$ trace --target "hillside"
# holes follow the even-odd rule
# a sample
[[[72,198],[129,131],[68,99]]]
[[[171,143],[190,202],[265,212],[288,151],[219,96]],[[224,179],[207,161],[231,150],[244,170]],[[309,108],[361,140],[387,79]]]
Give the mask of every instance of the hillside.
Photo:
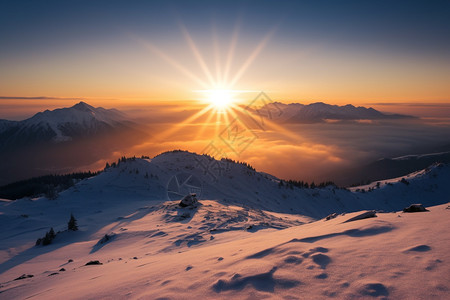
[[[450,169],[448,165],[436,165],[408,177],[406,183],[395,180],[379,186],[359,187],[359,193],[335,188],[309,189],[281,186],[278,179],[268,174],[256,172],[244,164],[217,160],[187,152],[169,152],[150,159],[129,159],[107,169],[99,175],[81,181],[54,200],[43,198],[1,202],[0,295],[8,299],[33,297],[50,299],[63,298],[73,299],[118,298],[178,299],[188,297],[213,299],[280,297],[293,300],[301,294],[309,298],[327,298],[386,297],[395,299],[426,298],[442,298],[448,295],[448,247],[450,240],[447,230],[449,223],[448,212]],[[196,207],[179,208],[176,194],[183,195],[190,191],[196,191],[200,201]],[[422,202],[431,212],[417,213],[393,213],[414,202]],[[36,239],[43,236],[52,226],[58,234],[51,245],[35,246]],[[374,218],[344,222],[368,209],[385,210]],[[79,231],[66,231],[68,218],[72,212],[79,224]],[[333,212],[340,214],[328,221],[321,219]],[[409,288],[420,280],[422,286],[413,290]],[[84,265],[98,259],[101,265]],[[34,276],[14,280],[23,274]]]
[[[435,163],[450,163],[450,153],[448,150],[450,147],[444,152],[415,155],[407,155],[399,157],[378,159],[366,165],[355,167],[349,170],[340,170],[336,176],[340,174],[339,180],[337,183],[341,185],[349,185],[354,184],[355,179],[358,178],[359,182],[367,182],[402,176],[406,176],[408,174],[425,168]]]

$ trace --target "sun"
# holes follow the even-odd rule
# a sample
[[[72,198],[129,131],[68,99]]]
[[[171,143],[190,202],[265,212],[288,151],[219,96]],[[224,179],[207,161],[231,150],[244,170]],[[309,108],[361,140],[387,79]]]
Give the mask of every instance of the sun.
[[[225,109],[229,107],[233,102],[233,96],[231,92],[227,90],[215,89],[217,90],[210,90],[208,94],[208,101],[215,107],[219,109]]]
[[[235,101],[234,96],[236,92],[232,90],[222,89],[212,89],[208,90],[204,90],[200,91],[204,94],[205,98],[203,99],[210,105],[217,110],[222,111],[230,109],[233,105]]]

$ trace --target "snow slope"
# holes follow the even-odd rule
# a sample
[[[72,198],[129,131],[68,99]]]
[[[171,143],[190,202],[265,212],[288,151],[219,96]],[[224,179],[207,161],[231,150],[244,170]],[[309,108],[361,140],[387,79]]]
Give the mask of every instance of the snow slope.
[[[365,165],[354,167],[349,170],[340,170],[338,174],[342,174],[338,180],[343,184],[353,184],[356,177],[362,182],[367,182],[402,176],[406,175],[413,172],[421,170],[435,163],[450,163],[450,151],[445,152],[433,153],[414,155],[408,155],[392,158],[384,158],[377,160]]]
[[[279,187],[277,178],[253,171],[241,164],[214,160],[186,152],[165,153],[152,159],[128,160],[108,169],[100,175],[80,182],[54,200],[42,198],[0,202],[0,299],[97,299],[101,298],[166,299],[206,298],[211,299],[249,299],[272,298],[297,299],[343,298],[442,299],[449,296],[449,214],[448,210],[450,169],[448,165],[437,165],[407,178],[409,184],[394,181],[368,192],[353,192],[329,187],[321,190]],[[414,202],[422,202],[431,212],[417,213],[378,213],[376,218],[345,222],[358,214],[360,210],[375,209],[389,211],[398,210]],[[200,195],[200,204],[194,208],[181,208],[167,191],[174,191],[173,182],[178,182],[180,195],[191,187]],[[36,239],[43,236],[51,227],[60,232],[50,246],[34,246]],[[77,218],[80,230],[72,233],[65,230],[71,213]],[[208,162],[220,165],[221,173],[208,173],[213,167],[203,168]],[[351,212],[327,221],[323,217],[332,212],[345,212]],[[91,260],[99,260],[102,265],[84,265]],[[107,242],[100,243],[106,233],[110,238]],[[14,281],[23,274],[34,276]]]

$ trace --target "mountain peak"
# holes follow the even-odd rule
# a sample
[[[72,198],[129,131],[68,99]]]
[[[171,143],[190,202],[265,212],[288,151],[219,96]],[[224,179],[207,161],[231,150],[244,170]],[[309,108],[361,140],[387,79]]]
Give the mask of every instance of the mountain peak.
[[[71,107],[80,111],[85,111],[83,112],[92,111],[96,109],[92,106],[86,103],[87,102],[80,101],[80,102],[73,106]]]

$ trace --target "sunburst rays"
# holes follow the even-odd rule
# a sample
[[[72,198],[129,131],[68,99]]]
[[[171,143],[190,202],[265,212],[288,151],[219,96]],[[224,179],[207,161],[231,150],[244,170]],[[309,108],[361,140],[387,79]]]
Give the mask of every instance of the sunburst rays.
[[[235,90],[233,89],[249,68],[267,44],[275,32],[275,28],[271,30],[263,37],[250,54],[238,68],[236,72],[232,74],[232,67],[238,45],[240,30],[240,19],[238,19],[233,29],[227,53],[226,52],[224,63],[222,60],[223,53],[220,46],[220,41],[216,27],[212,26],[212,41],[215,73],[212,71],[187,28],[182,22],[179,22],[181,32],[187,44],[202,72],[202,76],[195,74],[182,64],[148,41],[138,38],[138,41],[153,53],[157,55],[195,83],[195,84],[203,89],[193,90],[204,95],[197,100],[206,104],[206,106],[181,122],[155,136],[156,140],[162,140],[179,131],[187,125],[197,121],[201,118],[205,118],[200,127],[196,135],[195,139],[201,139],[208,127],[217,136],[223,128],[232,120],[238,117],[257,120],[260,116],[256,115],[252,112],[247,110],[245,114],[240,114],[238,110],[242,110],[242,106],[238,104],[239,100],[236,95],[251,92],[256,92],[251,90]],[[210,93],[218,90],[222,91],[226,91],[227,95],[233,98],[222,106],[209,99],[205,99],[204,94]],[[273,122],[266,120],[266,124],[269,130],[276,129],[281,133],[292,137],[293,134]],[[247,119],[248,126],[254,126]]]

